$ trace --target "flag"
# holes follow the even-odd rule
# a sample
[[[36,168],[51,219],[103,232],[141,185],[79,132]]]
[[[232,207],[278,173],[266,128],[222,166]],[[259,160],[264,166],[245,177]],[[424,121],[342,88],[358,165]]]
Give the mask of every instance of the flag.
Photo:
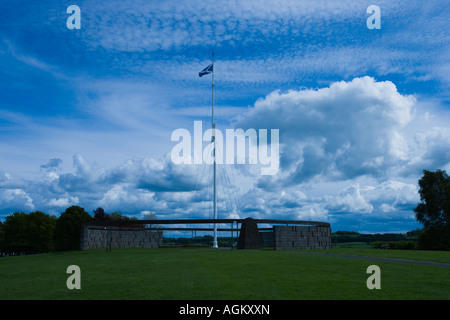
[[[205,75],[209,74],[213,72],[213,64],[210,64],[209,66],[204,69],[200,72],[199,73],[199,77],[201,77]]]

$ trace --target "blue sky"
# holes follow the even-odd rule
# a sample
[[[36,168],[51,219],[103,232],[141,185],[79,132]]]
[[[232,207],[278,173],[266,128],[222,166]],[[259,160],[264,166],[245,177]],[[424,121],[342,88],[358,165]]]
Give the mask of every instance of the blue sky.
[[[418,204],[417,183],[423,170],[450,169],[450,109],[449,105],[450,57],[448,22],[450,7],[438,1],[150,1],[3,1],[0,6],[0,219],[16,211],[28,212],[38,210],[57,216],[70,205],[80,205],[90,212],[98,207],[138,217],[151,211],[161,218],[212,218],[211,192],[211,165],[174,165],[169,154],[176,143],[171,141],[171,133],[179,127],[192,131],[195,119],[209,124],[211,97],[211,76],[198,77],[198,72],[210,64],[211,52],[215,52],[215,101],[217,126],[223,130],[230,128],[280,129],[280,170],[275,176],[262,176],[256,165],[219,165],[219,218],[242,217],[330,221],[333,230],[352,230],[362,232],[405,232],[419,227],[411,210]],[[81,8],[81,30],[66,28],[67,7],[74,4]],[[381,29],[367,29],[367,9],[373,3],[381,9]]]

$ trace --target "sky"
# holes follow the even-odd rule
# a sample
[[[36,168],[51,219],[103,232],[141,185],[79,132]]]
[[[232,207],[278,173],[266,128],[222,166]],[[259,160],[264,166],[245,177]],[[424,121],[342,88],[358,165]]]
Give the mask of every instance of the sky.
[[[449,28],[450,6],[440,1],[286,1],[138,1],[46,1],[17,1],[0,2],[0,220],[17,211],[40,211],[57,216],[71,205],[79,205],[90,213],[100,206],[107,212],[119,211],[128,216],[140,218],[151,212],[159,219],[212,218],[212,166],[208,164],[175,164],[170,154],[178,142],[171,140],[172,133],[181,127],[194,135],[194,121],[202,121],[203,132],[211,127],[211,75],[199,77],[198,73],[210,64],[214,51],[214,111],[217,128],[225,133],[227,129],[277,129],[279,133],[279,170],[273,175],[261,175],[262,162],[217,165],[218,217],[308,220],[329,222],[333,231],[348,230],[366,233],[405,232],[419,228],[413,210],[419,202],[418,181],[425,170],[450,170],[450,35]],[[67,23],[73,13],[66,10],[71,4],[80,7],[80,29],[68,28]],[[371,4],[380,7],[380,29],[369,29],[367,23],[374,12],[366,10]]]

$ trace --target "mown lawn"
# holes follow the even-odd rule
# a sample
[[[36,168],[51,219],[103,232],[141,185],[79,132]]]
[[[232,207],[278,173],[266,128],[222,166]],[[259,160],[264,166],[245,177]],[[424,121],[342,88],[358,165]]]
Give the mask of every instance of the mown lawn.
[[[316,255],[301,254],[295,251],[251,250],[183,249],[114,249],[110,252],[103,250],[80,251],[0,258],[0,299],[164,299],[175,300],[198,299],[230,300],[259,299],[267,300],[328,299],[450,299],[450,268]],[[450,263],[450,252],[404,251],[365,249],[332,249],[326,252],[379,256]],[[365,272],[371,263],[381,267],[381,290],[369,290],[365,284],[369,275]],[[78,265],[81,270],[81,290],[69,290],[66,285],[67,277],[66,270],[69,265]]]

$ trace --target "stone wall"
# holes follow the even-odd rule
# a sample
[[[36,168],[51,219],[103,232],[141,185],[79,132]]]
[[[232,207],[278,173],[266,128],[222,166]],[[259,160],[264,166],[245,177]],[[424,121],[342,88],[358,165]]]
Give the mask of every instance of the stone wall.
[[[286,249],[324,249],[331,248],[331,231],[330,227],[314,226],[274,226],[273,237],[275,250]]]
[[[273,230],[271,231],[261,231],[259,232],[262,242],[262,247],[270,247],[274,248],[274,234]]]
[[[86,225],[82,227],[80,239],[80,246],[81,250],[86,250],[98,248],[158,248],[162,243],[163,236],[161,231],[152,231],[143,229],[139,229],[110,227],[105,228],[103,227],[95,227]]]

